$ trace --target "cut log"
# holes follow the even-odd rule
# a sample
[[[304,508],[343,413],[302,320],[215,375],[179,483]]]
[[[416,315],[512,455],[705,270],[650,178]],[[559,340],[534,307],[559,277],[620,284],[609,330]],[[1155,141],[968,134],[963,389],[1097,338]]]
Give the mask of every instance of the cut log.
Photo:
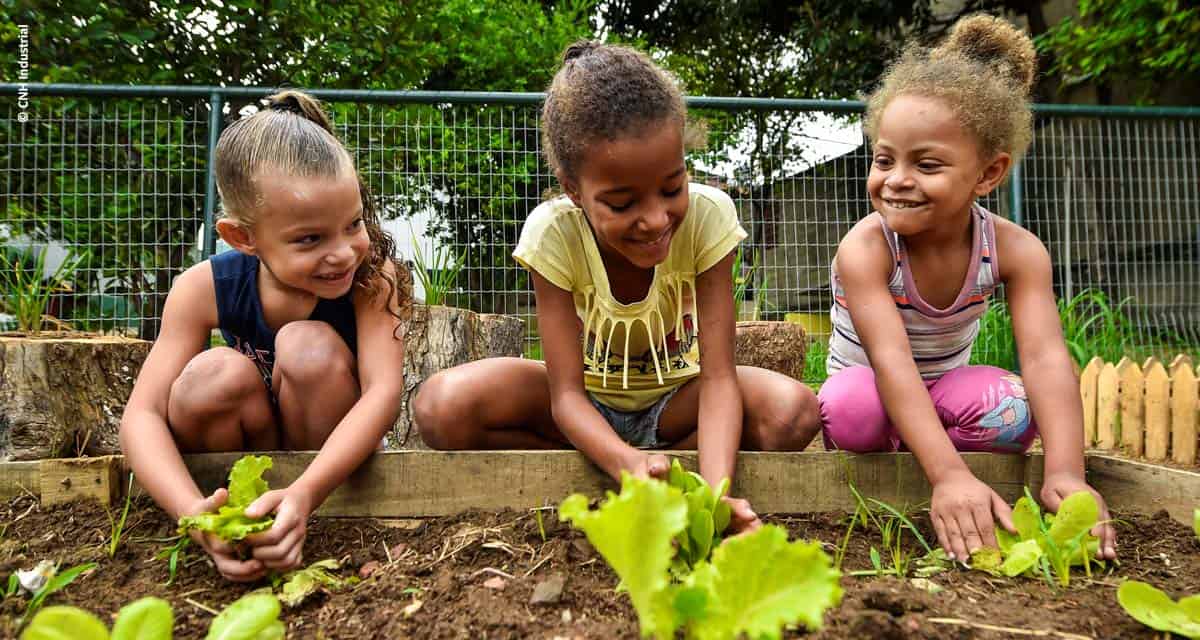
[[[737,323],[735,342],[735,364],[758,367],[781,373],[802,382],[807,348],[807,338],[803,327],[795,323],[762,321],[745,321]]]
[[[137,374],[149,351],[151,342],[110,336],[63,337],[24,337],[0,336],[0,460],[29,460],[119,453],[118,432],[120,420]]]
[[[464,309],[440,306],[414,305],[412,315],[406,336],[406,351],[404,367],[405,388],[400,415],[388,440],[388,448],[427,449],[412,421],[412,399],[423,381],[439,371],[458,365],[484,358],[505,356],[520,357],[523,351],[524,328],[522,320],[514,316],[495,314],[480,314]]]

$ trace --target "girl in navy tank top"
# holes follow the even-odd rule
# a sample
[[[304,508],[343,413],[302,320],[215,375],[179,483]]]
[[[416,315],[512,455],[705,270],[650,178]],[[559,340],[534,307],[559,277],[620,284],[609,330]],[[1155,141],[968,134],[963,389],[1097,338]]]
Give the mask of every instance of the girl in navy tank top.
[[[996,189],[1030,142],[1033,122],[1028,97],[1036,72],[1036,53],[1030,38],[1000,18],[977,14],[957,22],[946,41],[930,51],[910,46],[870,97],[864,123],[873,150],[867,189],[874,211],[852,228],[840,242],[832,270],[834,330],[827,365],[830,375],[819,392],[823,432],[827,447],[855,451],[911,450],[932,486],[930,517],[943,549],[963,562],[982,546],[996,547],[995,522],[1014,532],[1011,507],[970,471],[958,451],[1022,452],[1040,435],[1046,456],[1040,499],[1051,513],[1073,492],[1090,492],[1099,503],[1101,523],[1094,528],[1102,558],[1115,558],[1115,534],[1102,498],[1084,479],[1082,409],[1071,359],[1062,335],[1053,289],[1049,253],[1034,233],[982,209],[975,201]],[[997,285],[1005,285],[1022,375],[994,367],[970,364],[971,350],[989,295]]]
[[[205,497],[185,468],[180,452],[298,449],[320,451],[310,466],[289,486],[266,493],[246,509],[247,516],[275,515],[271,530],[248,537],[241,551],[202,533],[192,538],[209,553],[222,576],[235,581],[254,581],[270,570],[288,570],[301,564],[307,518],[374,451],[397,418],[403,389],[402,310],[409,309],[411,280],[406,269],[392,260],[393,240],[380,229],[372,200],[319,102],[304,93],[288,91],[269,97],[269,107],[230,126],[219,139],[214,170],[224,212],[215,229],[233,249],[192,267],[176,279],[165,303],[161,331],[139,375],[121,423],[121,446],[142,486],[173,518],[214,511],[228,499],[226,489]],[[206,349],[213,329],[219,329],[227,346]]]

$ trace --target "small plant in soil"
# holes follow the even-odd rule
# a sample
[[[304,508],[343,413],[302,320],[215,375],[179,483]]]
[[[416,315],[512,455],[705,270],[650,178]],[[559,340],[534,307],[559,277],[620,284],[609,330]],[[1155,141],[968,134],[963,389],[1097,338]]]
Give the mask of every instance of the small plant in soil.
[[[121,540],[127,518],[132,497],[132,488],[134,477],[130,472],[122,513],[119,519],[114,518],[110,512],[109,515],[111,531],[108,551],[109,557],[114,557]]]
[[[41,608],[45,600],[51,595],[61,590],[70,584],[82,574],[97,567],[96,563],[86,563],[74,566],[63,571],[58,572],[51,569],[50,575],[41,586],[34,590],[32,596],[20,621],[18,627],[37,613]],[[10,576],[9,588],[12,588],[12,580]]]
[[[268,483],[260,476],[272,466],[273,462],[269,456],[247,455],[235,462],[229,475],[228,500],[217,512],[183,517],[179,519],[179,533],[187,534],[194,530],[211,533],[227,541],[240,541],[248,535],[268,530],[273,525],[273,518],[269,517],[254,519],[246,517],[244,511],[251,503],[268,490]]]
[[[913,560],[902,544],[906,529],[927,553],[919,562],[923,569],[934,555],[934,551],[908,516],[908,508],[898,509],[883,501],[873,498],[864,498],[851,482],[849,488],[856,501],[856,508],[852,515],[843,541],[837,552],[835,565],[840,569],[847,545],[856,526],[861,523],[865,531],[872,526],[879,534],[883,551],[886,555],[887,565],[884,557],[876,547],[870,546],[872,569],[852,571],[847,575],[858,576],[875,576],[892,575],[902,578],[907,576]]]
[[[185,557],[187,548],[191,545],[191,538],[186,535],[178,535],[174,540],[173,544],[157,552],[155,556],[156,560],[166,560],[168,564],[168,579],[164,586],[170,586],[174,581],[177,575],[180,560]]]
[[[637,613],[642,637],[673,638],[680,628],[690,640],[725,640],[746,636],[754,638],[779,638],[784,625],[801,623],[812,629],[821,628],[823,611],[841,601],[840,575],[817,542],[788,541],[785,529],[771,524],[711,546],[718,517],[716,507],[724,487],[695,492],[690,500],[680,488],[666,482],[623,474],[620,494],[609,492],[602,506],[590,511],[587,498],[579,493],[569,496],[559,507],[560,518],[583,530],[592,544],[618,576]],[[689,545],[698,540],[710,547],[702,556],[695,545],[684,551],[680,535],[687,535]],[[703,522],[706,517],[709,523],[695,525],[697,536],[692,535],[693,522]],[[685,552],[694,562],[690,567],[681,557]],[[685,481],[676,470],[676,482]],[[702,478],[686,476],[703,483]]]
[[[85,610],[69,606],[48,607],[36,616],[22,635],[22,640],[57,640],[68,638],[75,640],[171,640],[173,636],[174,614],[168,602],[157,598],[146,597],[123,607],[117,615],[111,634],[100,619]],[[282,640],[285,636],[285,625],[278,619],[281,609],[280,602],[274,595],[260,593],[251,593],[232,603],[218,614],[211,623],[205,640]]]
[[[1173,633],[1195,640],[1200,639],[1200,594],[1182,598],[1176,602],[1162,591],[1146,583],[1128,579],[1118,587],[1117,598],[1122,608],[1132,617],[1148,627],[1161,631]]]
[[[1099,509],[1094,497],[1089,492],[1077,492],[1064,499],[1057,514],[1043,513],[1026,487],[1026,496],[1018,500],[1013,510],[1013,521],[1018,531],[1017,537],[998,527],[996,533],[999,548],[983,548],[971,555],[971,567],[990,573],[1010,577],[1039,574],[1051,585],[1069,586],[1071,566],[1082,566],[1090,578],[1092,563],[1103,564],[1095,558],[1100,541],[1089,533],[1098,521]]]

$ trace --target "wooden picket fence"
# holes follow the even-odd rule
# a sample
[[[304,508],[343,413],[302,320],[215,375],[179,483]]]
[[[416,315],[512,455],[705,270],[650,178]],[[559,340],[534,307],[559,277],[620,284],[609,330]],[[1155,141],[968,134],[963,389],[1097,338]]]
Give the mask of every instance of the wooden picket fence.
[[[1197,460],[1198,429],[1200,425],[1200,392],[1197,387],[1200,373],[1189,356],[1179,355],[1167,366],[1155,358],[1149,358],[1140,366],[1126,357],[1116,364],[1103,362],[1099,357],[1094,357],[1080,373],[1080,388],[1084,412],[1084,447],[1106,450],[1122,450],[1126,455],[1156,461],[1170,460],[1182,464],[1195,464]]]

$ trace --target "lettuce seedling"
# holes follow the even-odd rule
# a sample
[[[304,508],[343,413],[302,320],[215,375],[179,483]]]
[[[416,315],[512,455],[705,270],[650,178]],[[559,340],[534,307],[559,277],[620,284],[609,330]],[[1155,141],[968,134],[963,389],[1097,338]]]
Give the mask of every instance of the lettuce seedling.
[[[724,531],[731,521],[731,506],[721,499],[727,493],[729,482],[728,478],[721,480],[715,492],[699,474],[683,469],[676,458],[669,472],[668,484],[682,492],[688,506],[688,520],[686,528],[675,537],[679,549],[672,569],[677,573],[691,570],[698,562],[707,560],[713,549],[720,544]]]
[[[668,573],[674,553],[671,542],[688,526],[688,503],[679,489],[659,481],[639,479],[622,472],[620,495],[609,492],[603,505],[595,511],[588,510],[588,499],[581,494],[574,494],[565,499],[558,509],[560,518],[583,530],[592,546],[602,555],[617,575],[630,596],[637,614],[643,637],[671,638],[679,623],[673,604],[675,590]]]
[[[193,530],[198,530],[211,533],[225,540],[232,541],[243,540],[247,535],[268,530],[273,525],[273,518],[269,517],[254,519],[246,517],[244,511],[251,503],[268,490],[268,483],[260,476],[273,465],[270,456],[260,456],[248,455],[235,462],[229,475],[228,500],[217,512],[182,517],[179,521],[179,533],[186,534]]]
[[[1118,589],[1117,596],[1118,602],[1129,615],[1141,623],[1155,630],[1173,633],[1195,640],[1200,639],[1200,595],[1193,595],[1174,601],[1162,591],[1144,582],[1129,580],[1122,583]]]
[[[688,535],[688,545],[711,543],[719,518],[717,510],[724,483],[717,492],[698,490],[703,478],[682,475],[679,468],[674,475],[695,497],[689,500],[678,485],[622,474],[621,494],[610,493],[598,510],[589,510],[587,497],[579,494],[570,495],[559,507],[560,518],[583,530],[591,543],[615,571],[634,604],[643,637],[672,638],[681,626],[691,640],[731,640],[745,634],[753,638],[779,638],[784,625],[799,622],[815,629],[821,626],[822,611],[840,602],[839,573],[817,543],[788,542],[786,530],[772,524],[752,532],[728,539],[711,551],[711,560],[697,555],[697,545],[685,551],[680,535]],[[690,564],[677,556],[685,553],[694,560]],[[712,530],[703,524],[702,517],[711,518]]]
[[[250,593],[231,604],[219,613],[211,624],[205,640],[282,640],[285,636],[286,626],[278,619],[281,611],[280,601],[274,595],[265,593]]]
[[[319,591],[337,591],[352,585],[357,581],[357,577],[342,578],[331,572],[340,569],[340,563],[336,560],[331,558],[314,562],[305,568],[292,571],[283,576],[283,583],[279,597],[283,605],[290,608],[297,606],[309,597]]]
[[[1196,508],[1198,509],[1194,509],[1193,522],[1193,528],[1199,542],[1200,540],[1200,508]]]
[[[1025,495],[1014,506],[1012,518],[1018,533],[1014,536],[1001,528],[996,530],[999,549],[985,547],[972,554],[971,561],[972,568],[998,575],[1013,577],[1039,571],[1052,584],[1051,574],[1057,578],[1058,584],[1064,587],[1069,585],[1071,566],[1083,566],[1088,575],[1100,541],[1089,533],[1098,521],[1099,508],[1093,494],[1083,491],[1074,493],[1062,501],[1057,515],[1043,513],[1027,490]]]
[[[48,607],[37,614],[21,636],[21,640],[172,640],[174,617],[169,603],[162,599],[146,597],[124,606],[118,614],[110,635],[102,622],[92,614],[76,607],[66,606]],[[232,603],[217,615],[211,624],[205,640],[282,640],[285,636],[285,627],[278,618],[281,610],[280,602],[273,594],[251,593]]]
[[[164,600],[152,597],[145,597],[121,608],[110,635],[102,622],[92,614],[79,608],[68,606],[49,607],[38,613],[22,635],[22,640],[154,640],[171,640],[174,618],[170,605]]]

